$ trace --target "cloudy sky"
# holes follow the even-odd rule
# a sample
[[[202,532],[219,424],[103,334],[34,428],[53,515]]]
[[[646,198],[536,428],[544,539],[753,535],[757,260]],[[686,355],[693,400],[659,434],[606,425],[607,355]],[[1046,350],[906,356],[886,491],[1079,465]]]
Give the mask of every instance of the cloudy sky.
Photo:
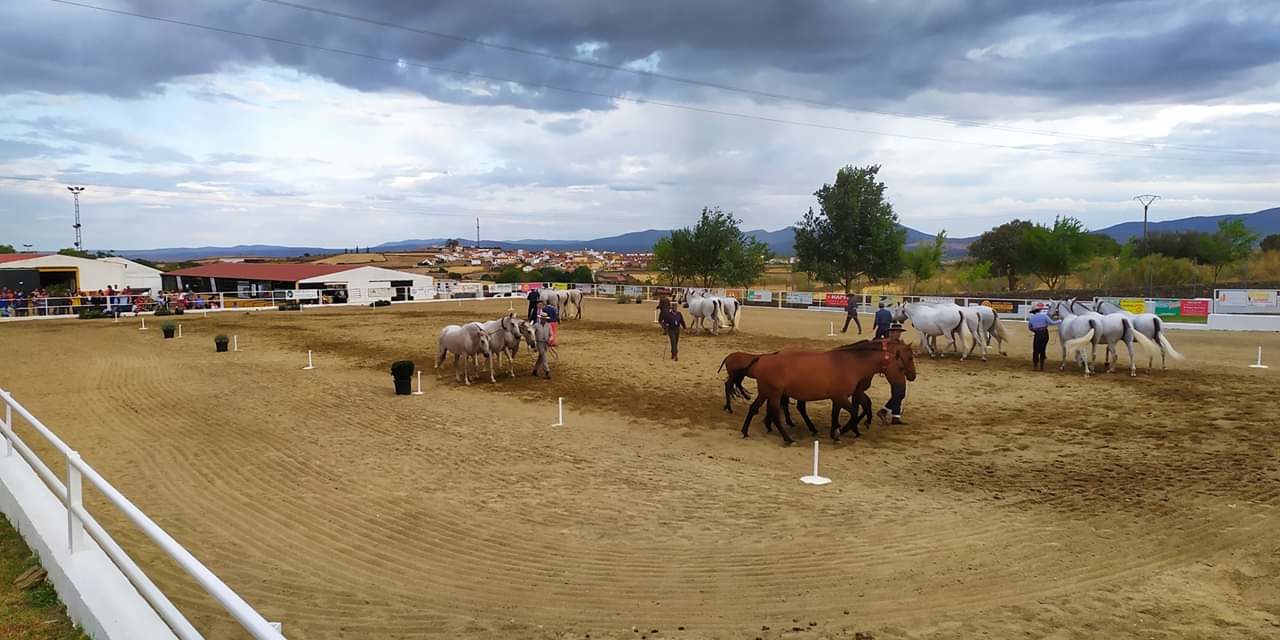
[[[64,185],[80,184],[87,249],[258,243],[343,247],[412,238],[473,235],[477,216],[486,239],[579,239],[688,224],[703,204],[733,210],[748,228],[780,229],[799,219],[840,165],[877,163],[902,222],[924,231],[968,236],[1015,217],[1046,221],[1068,213],[1097,228],[1142,216],[1134,194],[1160,193],[1152,219],[1246,212],[1280,204],[1280,2],[952,0],[813,2],[792,0],[738,2],[550,0],[423,2],[415,0],[7,0],[0,13],[0,242],[51,250],[72,245],[72,200]]]

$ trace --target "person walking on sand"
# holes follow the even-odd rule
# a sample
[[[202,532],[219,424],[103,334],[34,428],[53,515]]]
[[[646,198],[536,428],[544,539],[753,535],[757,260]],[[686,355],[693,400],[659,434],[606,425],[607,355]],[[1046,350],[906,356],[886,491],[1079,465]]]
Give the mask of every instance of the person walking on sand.
[[[533,370],[532,375],[538,377],[540,372],[545,373],[546,379],[551,380],[551,374],[547,354],[550,347],[551,330],[547,315],[539,313],[533,324],[533,330],[535,346],[538,356]]]
[[[678,306],[674,305],[669,305],[665,310],[661,312],[659,321],[670,342],[670,352],[672,361],[678,361],[678,344],[681,330],[687,326],[683,315],[680,311]]]
[[[893,320],[892,312],[887,309],[884,303],[879,303],[877,312],[874,317],[874,323],[873,325],[875,332],[873,340],[877,340],[889,337],[889,334]]]
[[[907,425],[902,419],[902,403],[905,398],[907,384],[904,380],[900,385],[891,383],[891,397],[877,413],[882,422],[895,425]],[[896,342],[901,342],[901,337],[906,329],[899,323],[892,323],[887,329],[886,339]]]
[[[1059,325],[1060,321],[1052,319],[1042,308],[1038,307],[1032,310],[1028,320],[1028,328],[1033,334],[1033,370],[1043,371],[1046,358],[1046,351],[1049,340],[1049,326]]]
[[[528,307],[528,311],[527,313],[529,322],[533,322],[538,318],[536,317],[538,307],[540,294],[537,288],[530,289],[527,295]]]
[[[857,328],[857,333],[861,334],[862,330],[858,314],[858,305],[859,295],[850,293],[846,295],[847,299],[846,306],[846,319],[841,333],[846,333],[851,320]]]

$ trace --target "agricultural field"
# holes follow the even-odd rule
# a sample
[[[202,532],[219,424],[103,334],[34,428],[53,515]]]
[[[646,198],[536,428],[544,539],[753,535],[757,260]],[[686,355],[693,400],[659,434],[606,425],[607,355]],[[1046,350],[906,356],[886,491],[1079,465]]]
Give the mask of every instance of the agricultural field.
[[[436,336],[443,325],[499,316],[507,300],[182,317],[183,339],[168,340],[124,320],[23,322],[0,327],[0,383],[269,619],[281,621],[290,640],[353,638],[1159,638],[1275,638],[1280,632],[1280,464],[1274,396],[1280,369],[1249,370],[1257,346],[1280,355],[1275,335],[1173,331],[1169,337],[1188,360],[1137,377],[1030,371],[1030,334],[1013,324],[1010,353],[987,361],[919,358],[900,426],[875,426],[861,438],[822,444],[823,488],[799,483],[812,464],[808,438],[789,448],[757,422],[747,440],[739,435],[745,404],[724,414],[720,360],[729,352],[832,347],[855,336],[825,337],[835,314],[747,307],[740,332],[684,336],[679,363],[668,361],[652,306],[588,299],[582,320],[564,322],[551,381],[530,377],[533,359],[523,348],[513,377],[462,386],[446,367],[432,370]],[[90,507],[209,638],[240,638],[236,625],[120,517],[88,491]],[[424,366],[424,396],[393,396],[389,364],[404,357]],[[213,335],[237,335],[241,352],[214,354]],[[821,428],[830,411],[819,402],[809,409]],[[870,391],[877,408],[889,394],[879,380]],[[565,426],[552,428],[560,396],[565,402]],[[1056,337],[1049,348],[1051,366],[1059,359]],[[302,371],[310,348],[317,369]]]

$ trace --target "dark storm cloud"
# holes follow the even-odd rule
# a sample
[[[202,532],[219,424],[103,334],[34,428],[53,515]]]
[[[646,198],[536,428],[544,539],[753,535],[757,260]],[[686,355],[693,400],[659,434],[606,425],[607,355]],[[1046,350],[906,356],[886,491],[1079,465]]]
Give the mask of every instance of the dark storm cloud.
[[[1251,72],[1280,61],[1280,2],[1195,3],[1182,0],[1070,3],[1022,0],[940,0],[933,2],[812,2],[785,0],[753,2],[601,2],[590,0],[424,3],[416,1],[296,0],[346,13],[565,56],[578,56],[583,43],[600,43],[581,51],[603,63],[623,66],[656,54],[660,72],[824,101],[871,106],[887,104],[930,88],[1008,96],[1044,97],[1056,104],[1107,104],[1185,96],[1222,97]],[[0,92],[99,93],[130,97],[163,90],[163,82],[243,64],[274,63],[298,69],[361,90],[406,89],[452,103],[514,105],[548,111],[610,108],[609,99],[442,73],[48,3],[31,1],[3,3],[0,14]],[[249,0],[185,3],[150,0],[90,0],[107,6],[455,70],[607,94],[628,93],[693,101],[704,101],[714,90],[474,46]],[[969,54],[994,47],[1016,36],[1035,40],[1021,56]],[[1051,44],[1064,39],[1074,42],[1062,48]]]

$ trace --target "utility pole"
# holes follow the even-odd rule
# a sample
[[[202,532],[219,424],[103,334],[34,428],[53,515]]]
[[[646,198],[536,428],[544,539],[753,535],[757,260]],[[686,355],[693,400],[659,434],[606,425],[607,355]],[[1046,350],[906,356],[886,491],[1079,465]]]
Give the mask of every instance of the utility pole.
[[[82,239],[79,200],[79,196],[85,189],[81,186],[68,186],[67,188],[73,195],[74,201],[75,221],[73,227],[75,230],[75,247],[77,251],[82,251]]]
[[[1160,195],[1144,194],[1133,198],[1143,204],[1143,242],[1144,248],[1150,256],[1150,250],[1148,242],[1148,211],[1149,207],[1155,200],[1160,199]],[[1145,289],[1147,298],[1151,298],[1151,285],[1150,262],[1148,259],[1146,268],[1145,281],[1146,286]]]
[[[480,220],[477,216],[476,223],[476,233],[477,231],[476,240],[476,249],[480,249]]]

